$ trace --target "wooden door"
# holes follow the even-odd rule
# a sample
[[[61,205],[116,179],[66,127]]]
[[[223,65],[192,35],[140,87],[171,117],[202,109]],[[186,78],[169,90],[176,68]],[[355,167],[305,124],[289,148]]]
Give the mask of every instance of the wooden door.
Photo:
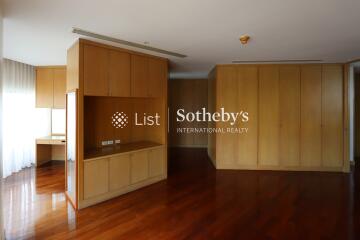
[[[124,154],[122,155],[114,156],[109,159],[109,190],[112,191],[118,190],[127,186],[130,184],[130,155],[128,154]]]
[[[108,96],[109,92],[108,73],[108,58],[109,54],[107,49],[91,45],[84,44],[84,95],[93,96]]]
[[[131,55],[131,96],[134,97],[148,97],[148,92],[149,62],[147,57],[138,55]]]
[[[118,51],[114,50],[109,50],[109,88],[110,96],[121,97],[130,97],[130,85],[131,79],[130,75],[131,71],[130,62],[130,54],[128,53]]]
[[[151,97],[164,97],[166,93],[165,88],[165,84],[167,80],[167,62],[163,60],[155,58],[149,58],[149,75],[148,80],[150,84],[148,86],[148,96]]]
[[[165,164],[165,153],[163,148],[155,148],[157,149],[153,149],[149,150],[148,156],[149,158],[149,177],[155,177],[160,176],[164,174]]]
[[[95,160],[88,161],[84,161],[84,198],[86,199],[107,193],[109,190],[109,159],[107,158],[104,158]]]
[[[281,166],[290,166],[292,167],[300,165],[300,66],[281,66],[279,74],[280,100],[280,162]]]
[[[242,122],[239,118],[237,126],[239,128],[247,128],[247,133],[237,134],[236,159],[237,165],[247,167],[253,167],[257,165],[257,160],[258,146],[257,142],[258,138],[258,70],[256,66],[242,66],[237,68],[237,89],[232,89],[237,92],[237,112],[244,111],[249,113],[249,122]]]
[[[341,167],[343,164],[343,131],[342,133],[343,125],[343,71],[341,65],[324,65],[322,71],[322,124],[323,128],[322,135],[322,166],[327,167]]]
[[[37,68],[36,71],[36,107],[41,108],[52,108],[53,106],[53,91],[54,87],[53,82],[53,77],[54,73],[52,68]]]
[[[279,166],[279,70],[278,66],[260,66],[259,69],[259,166]]]
[[[148,168],[149,170],[148,161],[148,151],[138,151],[140,152],[131,153],[130,157],[131,163],[131,184],[137,183],[146,180],[148,177]]]
[[[321,163],[321,65],[305,65],[301,67],[301,128],[300,151],[300,164],[304,167],[320,167]]]
[[[53,81],[54,87],[53,85],[54,91],[53,100],[54,104],[54,108],[57,108],[64,109],[66,104],[66,68],[55,68],[54,71],[54,76]]]
[[[217,90],[218,88],[217,97],[217,104],[216,111],[219,112],[223,107],[225,112],[237,112],[237,75],[237,71],[236,67],[221,66],[217,70],[218,78],[217,85],[218,83]],[[217,145],[216,159],[218,168],[228,168],[233,167],[236,162],[237,140],[237,134],[227,133],[219,133],[215,136],[217,136],[216,147]],[[216,124],[218,128],[222,128],[224,129],[232,127],[229,122],[224,122],[220,121]]]

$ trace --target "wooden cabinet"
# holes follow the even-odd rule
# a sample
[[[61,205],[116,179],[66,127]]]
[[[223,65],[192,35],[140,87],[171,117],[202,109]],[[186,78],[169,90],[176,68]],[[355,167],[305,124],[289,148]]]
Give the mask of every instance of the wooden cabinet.
[[[130,97],[131,76],[130,67],[130,54],[114,50],[109,50],[109,95],[116,97]]]
[[[53,88],[54,84],[53,79],[54,76],[52,68],[37,68],[36,71],[36,107],[41,108],[52,108],[53,106]]]
[[[132,184],[140,182],[148,178],[148,171],[149,167],[148,160],[148,152],[146,151],[141,151],[139,152],[133,153],[130,155],[131,163],[131,182]]]
[[[245,168],[250,167],[252,168],[257,165],[258,141],[258,131],[257,127],[258,117],[258,71],[255,66],[245,66],[237,69],[237,89],[235,89],[237,92],[237,111],[243,110],[248,112],[250,116],[250,121],[246,122],[238,121],[237,128],[247,128],[248,132],[245,134],[234,134],[237,135],[236,158],[237,165],[245,167]]]
[[[300,159],[300,88],[300,66],[281,66],[279,70],[279,75],[280,119],[280,143],[279,148],[280,164],[283,166],[299,166],[300,164],[299,157]]]
[[[86,199],[107,193],[109,190],[109,159],[107,158],[100,158],[102,159],[98,159],[90,161],[85,161],[84,166],[84,198]]]
[[[149,168],[149,177],[155,177],[160,176],[164,174],[165,163],[164,158],[165,160],[165,153],[163,149],[164,148],[159,148],[155,149],[149,150],[148,154]]]
[[[301,166],[308,167],[320,167],[321,163],[321,94],[321,65],[306,65],[301,67],[301,127],[300,146],[301,158],[300,160]]]
[[[41,108],[61,108],[61,109],[65,108],[66,80],[66,67],[38,67],[36,70],[36,107]]]
[[[217,133],[212,135],[212,146],[208,148],[215,166],[219,169],[260,169],[283,170],[301,170],[344,171],[345,167],[344,156],[344,81],[343,64],[318,64],[292,65],[218,65],[212,73],[213,88],[209,94],[215,98],[216,112],[222,107],[228,112],[248,111],[249,115],[249,123],[238,123],[237,127],[248,127],[248,131],[244,134]],[[215,126],[220,129],[229,127],[227,123],[219,122]]]
[[[84,161],[84,194],[85,206],[89,206],[105,200],[153,183],[166,178],[166,148],[161,146],[151,148],[136,150],[132,152],[127,152],[99,158],[89,159]]]
[[[343,111],[343,71],[341,65],[324,65],[322,71],[322,166],[327,167],[339,167],[343,165],[343,119],[342,115]]]
[[[109,190],[112,191],[120,189],[125,187],[129,185],[130,183],[130,158],[129,154],[125,154],[123,155],[115,156],[110,158],[109,163]]]
[[[149,78],[148,80],[149,72],[149,62],[147,57],[138,55],[132,55],[131,58],[131,96],[134,97],[148,97],[148,84]]]
[[[108,96],[109,92],[108,69],[108,56],[109,54],[107,49],[95,46],[89,45],[84,45],[84,95],[95,96]]]
[[[149,73],[148,82],[151,84],[148,84],[148,96],[151,97],[161,97],[164,93],[165,88],[165,84],[167,80],[167,72],[166,63],[164,60],[152,58],[149,58],[149,63],[148,61],[149,67]]]
[[[238,92],[233,90],[237,88],[237,72],[235,67],[229,67],[225,66],[218,69],[218,76],[222,80],[218,82],[219,93],[218,91],[217,106],[216,111],[220,111],[222,107],[228,112],[237,112],[238,108],[236,100]],[[237,148],[237,135],[224,133],[217,135],[218,139],[217,150],[217,157],[223,168],[228,168],[229,166],[233,166],[236,160],[235,157],[235,152]],[[217,123],[217,127],[226,129],[231,126],[228,122],[220,121]]]
[[[66,104],[66,68],[62,69],[58,68],[60,69],[54,69],[54,73],[53,98],[53,108],[57,108],[64,109]]]
[[[89,96],[102,96],[125,97],[163,97],[165,92],[167,77],[167,61],[163,59],[142,55],[134,54],[124,51],[117,50],[89,44],[85,44],[83,57],[84,61],[84,95]]]
[[[259,69],[259,164],[263,166],[278,166],[279,162],[279,70],[277,66],[260,66]]]

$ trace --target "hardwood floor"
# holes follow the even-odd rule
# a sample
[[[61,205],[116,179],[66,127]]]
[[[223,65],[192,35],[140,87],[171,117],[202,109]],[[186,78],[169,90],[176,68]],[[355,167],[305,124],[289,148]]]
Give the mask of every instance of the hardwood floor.
[[[38,169],[26,169],[6,179],[4,186],[4,211],[6,234],[7,239],[153,239],[360,239],[360,169],[355,169],[351,174],[331,173],[296,172],[215,170],[207,158],[206,151],[202,149],[172,149],[169,159],[169,176],[167,180],[83,210],[75,212],[64,196],[64,165],[50,164]]]

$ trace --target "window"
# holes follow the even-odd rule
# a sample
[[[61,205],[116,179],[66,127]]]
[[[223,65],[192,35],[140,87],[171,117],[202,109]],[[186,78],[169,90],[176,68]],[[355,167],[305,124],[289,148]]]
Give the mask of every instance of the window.
[[[65,134],[66,122],[66,113],[65,109],[52,109],[52,134]]]

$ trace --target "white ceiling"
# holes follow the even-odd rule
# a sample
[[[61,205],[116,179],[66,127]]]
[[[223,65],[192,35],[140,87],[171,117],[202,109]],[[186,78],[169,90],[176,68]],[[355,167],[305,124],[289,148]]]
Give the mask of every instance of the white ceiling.
[[[75,27],[101,34],[139,43],[146,41],[152,46],[189,55],[184,59],[171,57],[171,71],[175,77],[184,74],[188,76],[206,74],[215,64],[229,63],[233,60],[248,60],[317,59],[321,59],[327,62],[341,62],[360,57],[360,0],[187,0],[77,0],[4,0],[4,57],[34,65],[61,65],[66,63],[66,50],[79,36],[70,32]],[[246,33],[253,37],[247,46],[240,46],[239,36]]]

